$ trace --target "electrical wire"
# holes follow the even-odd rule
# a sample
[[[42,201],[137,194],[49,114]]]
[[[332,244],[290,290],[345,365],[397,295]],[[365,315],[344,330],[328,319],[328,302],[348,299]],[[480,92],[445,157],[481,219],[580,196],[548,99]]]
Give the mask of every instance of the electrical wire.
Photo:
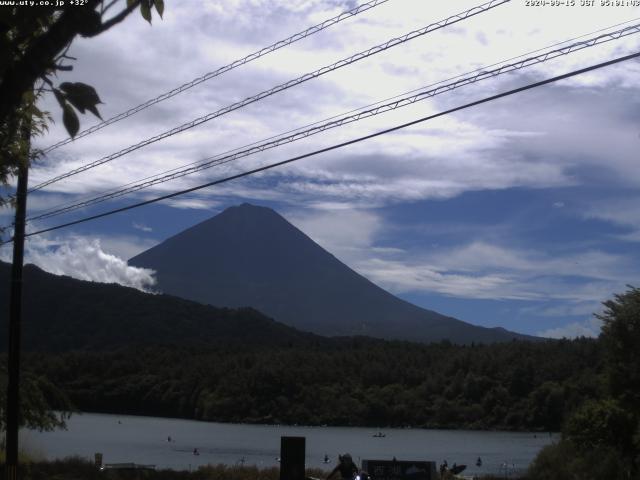
[[[239,151],[246,148],[258,145],[263,142],[306,129],[322,123],[391,101],[416,92],[460,78],[471,73],[477,72],[548,49],[572,42],[585,37],[631,23],[638,21],[640,17],[635,18],[587,33],[540,48],[482,67],[475,69],[470,72],[460,74],[434,83],[427,86],[422,87],[383,99],[365,106],[345,112],[293,129],[266,138],[252,143],[223,152],[215,156],[193,162],[167,170],[163,172],[139,179],[120,186],[115,190],[108,191],[99,196],[85,196],[80,202],[60,204],[50,209],[44,211],[42,215],[47,215],[51,212],[70,206],[82,204],[108,196],[122,191],[127,187],[133,186],[140,182],[151,180],[192,166],[201,164],[210,160]],[[34,220],[42,217],[29,217],[28,219]]]
[[[116,123],[158,103],[181,93],[193,87],[255,60],[275,51],[328,28],[340,22],[385,3],[390,0],[373,0],[326,20],[303,31],[281,40],[215,70],[207,73],[195,79],[145,102],[128,110],[99,123],[76,134],[74,138],[67,138],[43,149],[41,153],[46,154],[73,141],[93,133],[109,125]]]
[[[631,54],[543,80],[497,94],[472,102],[380,131],[294,157],[200,185],[148,200],[112,210],[25,234],[25,238],[83,223],[144,206],[220,184],[245,177],[277,167],[364,141],[440,117],[449,114],[542,86],[578,75],[640,57],[640,52]],[[11,243],[13,238],[0,244],[1,245]]]
[[[438,82],[436,88],[425,87],[417,93],[412,90],[411,95],[403,97],[394,97],[393,101],[369,109],[365,107],[354,114],[345,114],[340,118],[323,123],[318,122],[308,129],[298,129],[292,135],[282,134],[274,140],[251,144],[245,149],[240,148],[202,160],[184,167],[171,170],[148,178],[138,183],[132,183],[115,190],[83,201],[56,207],[27,219],[31,221],[45,219],[126,195],[149,187],[230,162],[320,133],[325,131],[413,104],[433,97],[474,83],[528,67],[630,35],[640,33],[640,23],[553,50],[490,70],[480,69],[475,70],[466,76],[460,75],[459,80],[449,83]]]
[[[191,121],[121,150],[45,181],[29,189],[29,193],[43,188],[54,183],[111,161],[146,146],[194,127],[268,97],[282,91],[353,63],[437,30],[479,14],[511,1],[512,0],[492,0],[488,2],[406,34],[392,39],[334,63],[311,72],[250,97]]]

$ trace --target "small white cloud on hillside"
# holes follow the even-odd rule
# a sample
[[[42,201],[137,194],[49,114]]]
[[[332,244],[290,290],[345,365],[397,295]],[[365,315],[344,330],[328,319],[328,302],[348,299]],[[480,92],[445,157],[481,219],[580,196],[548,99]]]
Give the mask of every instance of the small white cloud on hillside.
[[[62,239],[50,239],[33,237],[25,244],[25,263],[32,263],[46,271],[58,275],[65,275],[81,280],[105,283],[116,283],[149,292],[156,282],[153,270],[129,266],[126,261],[117,256],[105,252],[101,245],[100,240],[81,237],[74,237]],[[10,249],[4,249],[0,254],[0,258],[6,261],[11,261]]]

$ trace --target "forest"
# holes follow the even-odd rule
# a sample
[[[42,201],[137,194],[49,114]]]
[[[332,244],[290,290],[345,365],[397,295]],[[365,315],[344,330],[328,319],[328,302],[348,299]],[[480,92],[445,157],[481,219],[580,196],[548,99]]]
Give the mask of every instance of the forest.
[[[189,418],[210,421],[317,425],[388,426],[559,431],[567,414],[587,399],[597,397],[603,390],[601,347],[595,339],[584,339],[528,343],[520,341],[502,344],[459,346],[447,342],[425,345],[355,337],[329,339],[301,345],[259,347],[234,344],[225,347],[203,348],[176,345],[129,347],[106,351],[78,351],[62,353],[31,353],[25,356],[25,364],[33,376],[42,376],[59,387],[75,408],[82,411]]]

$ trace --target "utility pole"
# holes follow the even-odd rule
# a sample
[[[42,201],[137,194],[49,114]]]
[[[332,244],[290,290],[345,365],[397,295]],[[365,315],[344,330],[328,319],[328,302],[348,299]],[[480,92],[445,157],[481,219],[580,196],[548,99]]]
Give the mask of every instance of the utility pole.
[[[28,173],[30,150],[30,135],[31,123],[29,118],[22,127],[21,133],[26,145],[26,152],[24,158],[19,159],[18,176],[16,195],[16,206],[13,241],[13,253],[9,315],[8,377],[6,415],[6,480],[17,480],[18,458],[18,440],[20,413],[20,400],[19,395],[20,377],[21,322],[22,300],[23,269]]]

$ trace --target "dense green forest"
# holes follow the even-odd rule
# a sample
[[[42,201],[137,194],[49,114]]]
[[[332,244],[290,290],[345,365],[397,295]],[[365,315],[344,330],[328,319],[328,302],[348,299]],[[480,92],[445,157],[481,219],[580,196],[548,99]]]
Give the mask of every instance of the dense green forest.
[[[251,308],[235,309],[213,307],[167,295],[154,295],[119,285],[83,281],[64,276],[52,275],[32,265],[26,265],[25,280],[23,298],[22,344],[25,350],[38,351],[102,350],[134,345],[177,344],[193,346],[215,346],[233,343],[244,345],[287,345],[293,342],[301,344],[320,337],[294,329],[276,321]],[[0,262],[0,300],[5,299],[8,305],[10,270],[9,264]],[[7,315],[0,315],[0,350],[7,349]]]
[[[501,344],[460,346],[445,342],[428,345],[366,338],[328,338],[301,332],[277,322],[252,309],[231,310],[202,305],[166,295],[151,295],[119,286],[83,282],[66,277],[55,277],[32,266],[26,269],[29,288],[25,288],[24,361],[32,385],[48,387],[32,389],[53,398],[52,407],[65,408],[65,394],[77,410],[177,417],[216,421],[330,425],[403,426],[447,428],[559,430],[570,412],[590,398],[600,398],[604,390],[602,342],[591,339],[528,342],[519,340]],[[45,404],[33,393],[34,404]]]
[[[447,342],[425,345],[360,338],[342,338],[285,347],[255,347],[234,346],[196,349],[184,346],[152,346],[103,351],[79,351],[68,353],[30,353],[24,362],[35,375],[42,375],[63,390],[78,409],[85,411],[180,417],[214,421],[276,423],[318,425],[402,426],[452,428],[559,430],[567,413],[601,390],[601,348],[597,341],[588,339],[533,343],[518,341],[502,344],[455,347]]]

